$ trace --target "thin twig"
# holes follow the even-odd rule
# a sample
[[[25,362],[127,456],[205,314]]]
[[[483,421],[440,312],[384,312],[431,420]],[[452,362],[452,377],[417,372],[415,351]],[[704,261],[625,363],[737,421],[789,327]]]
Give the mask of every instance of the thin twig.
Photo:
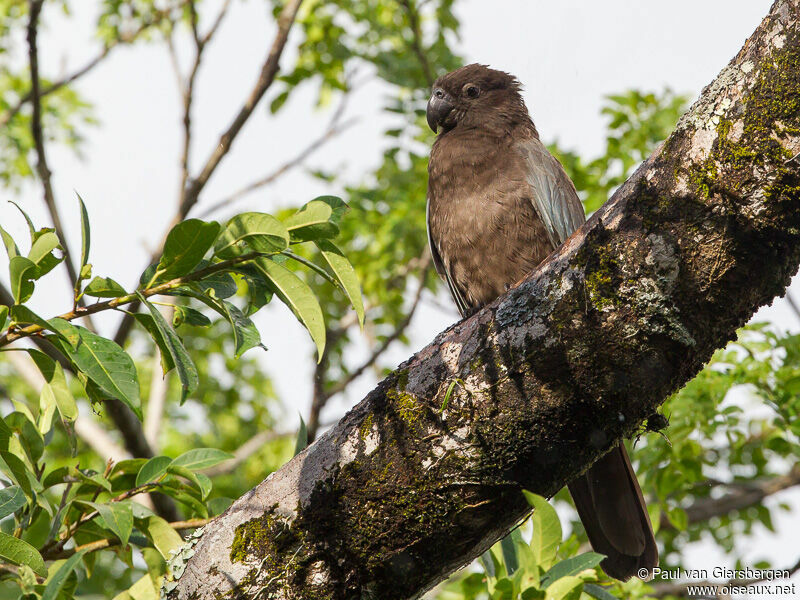
[[[154,295],[158,295],[190,282],[199,280],[209,275],[226,270],[233,266],[244,263],[264,255],[264,253],[252,252],[228,260],[213,264],[205,268],[160,284],[148,289],[136,291],[146,298]],[[88,315],[130,304],[138,300],[137,292],[96,303],[85,308],[69,311],[56,317],[69,321]],[[14,341],[22,338],[34,336],[43,332],[45,327],[33,324],[23,328],[8,331],[0,337],[0,347],[5,346]]]
[[[148,29],[159,23],[170,14],[172,8],[156,11],[154,19],[144,22],[136,30],[131,33],[109,41],[94,58],[90,59],[86,64],[70,74],[48,85],[41,87],[39,97],[42,98],[79,79],[91,71],[107,57],[115,47],[133,42]],[[8,124],[19,112],[25,104],[31,101],[33,94],[31,90],[20,98],[17,103],[6,112],[0,119],[0,129]],[[173,8],[181,7],[185,2],[181,2]]]
[[[411,0],[401,0],[401,4],[404,8],[408,16],[413,35],[412,44],[412,48],[419,62],[429,88],[432,86],[435,80],[432,69],[423,49],[423,41],[418,10],[413,5]]]
[[[231,473],[235,471],[238,467],[262,448],[266,444],[274,440],[287,437],[295,437],[297,434],[297,430],[280,431],[274,431],[260,431],[249,439],[233,452],[233,458],[203,470],[199,472],[209,477],[214,477]],[[329,427],[337,421],[328,421],[319,426],[322,427]]]
[[[184,192],[182,202],[177,217],[177,221],[182,220],[195,205],[201,192],[221,161],[230,150],[235,139],[261,99],[276,77],[279,67],[279,61],[288,38],[289,31],[295,19],[302,0],[289,0],[282,10],[278,20],[278,30],[268,55],[263,65],[258,79],[243,105],[227,129],[220,138],[218,143],[207,160],[199,175],[191,181]]]
[[[247,194],[270,184],[287,172],[301,164],[328,141],[356,123],[359,119],[354,117],[343,123],[339,123],[346,109],[347,102],[355,87],[351,87],[343,94],[338,106],[332,115],[328,125],[322,135],[315,139],[293,158],[287,161],[265,176],[241,188],[223,199],[216,202],[202,212],[198,217],[203,218],[221,209],[228,206]]]
[[[338,125],[331,126],[319,137],[313,141],[293,158],[287,161],[265,176],[239,189],[223,199],[216,202],[207,208],[198,217],[204,218],[232,204],[251,192],[269,185],[287,172],[301,165],[315,152],[321,148],[324,144],[354,125],[359,121],[360,117],[354,117]]]
[[[704,522],[713,517],[726,515],[733,511],[742,510],[761,503],[766,497],[792,487],[800,485],[800,466],[794,466],[788,473],[765,480],[753,483],[748,487],[722,496],[718,498],[698,500],[692,505],[686,508],[687,519],[689,524]],[[661,518],[661,529],[674,529],[674,527],[665,516]]]
[[[51,173],[47,162],[44,137],[42,129],[42,115],[37,43],[38,25],[38,20],[44,0],[31,0],[29,5],[30,15],[27,33],[29,52],[29,63],[31,82],[31,100],[33,108],[31,127],[37,158],[36,169],[43,186],[44,200],[64,252],[64,263],[68,272],[72,288],[76,287],[79,278],[71,259],[71,253],[68,246],[52,188]]]
[[[177,213],[168,227],[167,231],[184,219],[197,202],[199,195],[224,157],[229,151],[235,139],[274,80],[279,68],[279,61],[287,41],[289,31],[295,19],[302,0],[289,0],[282,10],[278,20],[278,30],[268,55],[262,67],[259,78],[239,111],[227,129],[222,135],[197,178],[187,181],[187,186],[182,192],[182,199]],[[125,315],[122,320],[114,336],[114,340],[118,345],[123,345],[131,331],[134,321],[132,315]],[[138,311],[139,302],[132,302],[130,308],[132,312]],[[162,247],[166,232],[158,247]]]

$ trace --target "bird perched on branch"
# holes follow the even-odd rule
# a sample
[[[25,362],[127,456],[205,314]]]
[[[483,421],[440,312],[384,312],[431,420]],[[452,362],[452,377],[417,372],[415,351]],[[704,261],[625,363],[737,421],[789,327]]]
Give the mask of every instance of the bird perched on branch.
[[[497,298],[541,263],[586,220],[575,187],[557,159],[543,146],[522,98],[520,82],[509,74],[474,63],[440,77],[435,83],[427,108],[427,122],[438,135],[432,147],[429,165],[427,219],[430,247],[437,272],[445,281],[462,316],[466,316]],[[568,487],[594,550],[608,556],[601,565],[610,576],[625,580],[657,566],[658,554],[645,502],[624,446],[621,442]]]

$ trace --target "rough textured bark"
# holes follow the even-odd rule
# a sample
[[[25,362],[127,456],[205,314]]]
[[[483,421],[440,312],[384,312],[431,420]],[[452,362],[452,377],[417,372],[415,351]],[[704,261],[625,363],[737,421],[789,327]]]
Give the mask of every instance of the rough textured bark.
[[[522,283],[476,315],[453,326],[385,379],[329,433],[232,505],[228,511],[196,535],[172,564],[176,580],[167,584],[169,598],[400,599],[416,597],[490,546],[527,512],[521,488],[551,496],[623,436],[632,434],[666,397],[694,375],[757,309],[784,291],[800,257],[800,0],[778,0],[761,26],[683,118],[667,141],[587,224]]]

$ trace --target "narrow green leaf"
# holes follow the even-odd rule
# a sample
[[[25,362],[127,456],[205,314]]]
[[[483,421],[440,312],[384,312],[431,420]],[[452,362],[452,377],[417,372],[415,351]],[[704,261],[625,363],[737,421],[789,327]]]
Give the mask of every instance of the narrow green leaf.
[[[519,568],[519,563],[515,546],[515,532],[517,538],[519,535],[518,530],[515,529],[502,539],[500,543],[504,562],[507,574],[510,576]]]
[[[91,238],[90,225],[88,214],[85,204],[80,195],[76,193],[79,203],[81,218],[81,248],[80,267],[79,272],[84,273],[84,267],[88,265]]]
[[[9,270],[11,290],[17,304],[25,303],[30,298],[34,289],[33,281],[38,277],[38,270],[35,264],[30,259],[20,256],[15,256],[9,260]]]
[[[19,486],[15,485],[0,489],[0,519],[4,518],[27,504],[27,500],[23,491]]]
[[[137,474],[135,483],[137,487],[153,481],[156,481],[164,475],[168,466],[172,463],[172,459],[166,456],[155,456],[147,461],[141,468]]]
[[[173,460],[171,464],[177,466],[181,466],[193,470],[201,470],[207,468],[234,457],[230,453],[214,448],[197,448],[186,452],[180,455]]]
[[[20,256],[19,248],[17,246],[11,235],[4,229],[0,226],[0,237],[2,237],[2,240],[7,252],[9,260],[16,256]]]
[[[127,545],[133,526],[133,515],[131,507],[128,502],[116,502],[106,503],[84,502],[97,510],[108,528],[118,537],[123,547]]]
[[[607,591],[602,587],[598,585],[594,584],[586,583],[584,586],[583,591],[590,596],[598,600],[618,600],[618,598]]]
[[[32,497],[32,486],[31,484],[32,478],[35,479],[34,475],[23,461],[15,454],[9,451],[0,450],[0,468],[8,473],[15,483],[20,486],[27,496]]]
[[[185,348],[181,340],[172,328],[166,321],[158,309],[137,292],[140,300],[148,309],[157,328],[163,337],[164,343],[171,357],[180,381],[182,389],[181,396],[181,405],[188,396],[196,390],[199,384],[198,372],[191,358]]]
[[[557,549],[562,537],[562,531],[559,519],[555,510],[545,498],[527,491],[522,491],[528,502],[534,509],[532,518],[533,530],[533,536],[530,544],[537,562],[544,570],[550,568],[555,560]]]
[[[7,317],[9,313],[9,307],[5,305],[0,305],[0,331],[3,331],[6,327],[6,323]]]
[[[301,414],[300,419],[300,426],[297,437],[294,452],[295,456],[307,447],[308,443],[308,433],[306,424]]]
[[[325,259],[344,289],[356,312],[361,326],[363,326],[364,320],[364,308],[360,284],[356,273],[351,264],[339,248],[327,240],[316,240],[316,244]]]
[[[583,580],[574,576],[566,576],[552,583],[547,589],[545,595],[545,600],[579,600],[583,587]]]
[[[292,311],[301,323],[306,327],[316,346],[318,354],[318,360],[321,360],[325,345],[326,332],[321,308],[313,292],[309,286],[288,269],[267,258],[260,258],[253,263],[263,273],[275,293]]]
[[[65,350],[71,360],[81,372],[85,373],[101,390],[126,404],[141,419],[141,411],[138,376],[133,360],[120,346],[111,340],[99,336],[82,327],[74,325],[62,319],[57,318],[48,321],[53,328],[65,335],[77,335],[79,339],[75,347],[65,346]]]
[[[230,219],[226,225],[215,245],[215,255],[224,259],[232,258],[241,253],[243,243],[256,252],[275,253],[287,248],[289,243],[289,234],[285,226],[273,216],[266,213],[249,212],[237,215]]]
[[[13,201],[8,201],[13,205],[14,205],[24,218],[28,226],[31,242],[32,244],[36,238],[36,230],[34,225],[32,221],[28,215],[17,203]]]
[[[171,559],[171,553],[182,546],[183,540],[179,534],[163,519],[157,516],[151,516],[146,519],[143,531],[152,542],[164,559]]]
[[[37,574],[43,577],[47,575],[47,570],[43,559],[37,549],[28,543],[22,540],[2,532],[0,532],[0,556],[18,565],[27,565]]]
[[[103,298],[112,298],[124,296],[128,293],[121,285],[112,279],[97,276],[84,288],[84,294],[94,297]]]
[[[577,575],[583,571],[589,569],[596,567],[606,556],[593,552],[587,552],[577,556],[571,557],[563,560],[557,563],[544,574],[541,579],[541,584],[543,588],[547,588],[550,584],[563,577]]]
[[[69,576],[74,570],[83,557],[85,550],[75,553],[62,563],[54,573],[49,577],[43,593],[40,600],[56,600]]]
[[[219,233],[220,227],[216,221],[206,222],[197,219],[188,219],[174,226],[169,233],[165,242],[164,251],[155,271],[156,281],[165,281],[188,274],[200,263],[207,251],[211,248]]]
[[[497,571],[493,556],[491,550],[487,550],[481,555],[480,560],[482,564],[487,575],[492,578],[496,577]]]

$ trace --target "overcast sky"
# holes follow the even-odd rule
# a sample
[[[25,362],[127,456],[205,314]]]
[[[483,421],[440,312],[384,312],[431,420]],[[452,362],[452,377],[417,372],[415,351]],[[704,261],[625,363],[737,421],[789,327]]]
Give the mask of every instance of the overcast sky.
[[[602,150],[605,124],[598,114],[604,95],[632,88],[657,91],[667,87],[695,98],[737,51],[770,8],[769,0],[651,0],[557,1],[531,0],[459,1],[457,13],[463,23],[458,49],[466,58],[514,73],[525,84],[525,99],[543,138],[591,157]],[[93,223],[92,261],[96,275],[112,276],[125,285],[133,284],[175,209],[179,176],[180,102],[167,53],[159,44],[116,49],[110,58],[76,86],[93,104],[102,126],[88,130],[83,160],[55,147],[49,152],[56,194],[68,224],[67,233],[74,247],[80,236],[73,190],[84,197]],[[204,60],[195,96],[193,162],[195,170],[203,162],[256,77],[275,27],[263,1],[236,2]],[[260,106],[202,195],[205,206],[271,170],[299,150],[325,127],[331,111],[309,111],[315,100],[311,89],[302,89],[276,119]],[[263,356],[293,420],[298,411],[306,414],[310,393],[310,341],[285,308],[276,304],[257,319],[269,352]],[[356,182],[381,160],[381,88],[373,84],[360,89],[348,107],[348,114],[361,116],[359,124],[315,154],[309,165],[340,171],[348,182]],[[73,18],[67,20],[55,10],[45,11],[47,27],[40,40],[44,73],[53,77],[81,65],[98,51],[92,40],[93,4],[73,1]],[[301,204],[317,194],[337,192],[295,170],[276,185],[251,195],[238,205],[238,209],[271,211],[281,206]],[[425,305],[411,333],[412,348],[395,348],[389,358],[399,363],[454,320],[454,313]],[[753,557],[769,554],[781,565],[789,542],[787,532],[799,525],[797,515],[791,523],[778,518],[779,544],[766,537],[753,551]],[[47,316],[65,310],[66,290],[51,284],[48,294],[35,297],[34,306]],[[27,185],[17,197],[40,224],[46,222],[38,186]],[[21,241],[26,235],[24,223],[11,206],[1,203],[0,222]],[[781,300],[759,314],[791,330],[799,325]],[[358,392],[329,406],[328,417],[341,413],[375,383],[368,380],[356,387]],[[701,549],[691,567],[720,564],[717,557]],[[287,52],[282,64],[291,65],[292,53]]]

